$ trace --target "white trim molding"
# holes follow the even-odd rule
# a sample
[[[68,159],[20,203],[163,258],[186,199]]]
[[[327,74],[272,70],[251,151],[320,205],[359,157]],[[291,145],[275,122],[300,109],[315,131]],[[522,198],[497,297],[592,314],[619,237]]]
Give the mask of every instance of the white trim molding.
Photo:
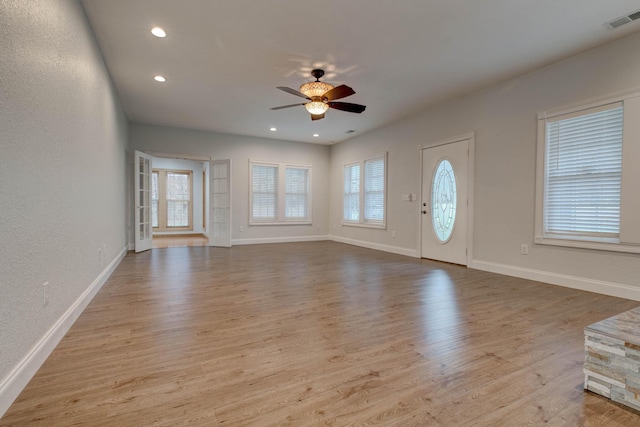
[[[301,242],[322,241],[331,240],[330,236],[326,235],[319,235],[315,236],[301,236],[281,237],[259,238],[254,238],[232,239],[232,246],[239,245],[267,244],[270,243],[290,243]]]
[[[31,349],[0,383],[0,416],[1,418],[36,373],[68,331],[80,315],[95,296],[120,263],[126,254],[128,248],[124,247],[112,261],[83,293]]]
[[[416,250],[394,246],[370,242],[347,238],[332,235],[329,239],[336,242],[343,243],[353,245],[381,251],[407,256],[414,258],[419,258],[418,254]]]
[[[640,301],[640,287],[602,281],[581,277],[560,274],[539,270],[513,266],[485,261],[473,260],[468,267],[494,273],[536,281],[600,294],[633,300]]]

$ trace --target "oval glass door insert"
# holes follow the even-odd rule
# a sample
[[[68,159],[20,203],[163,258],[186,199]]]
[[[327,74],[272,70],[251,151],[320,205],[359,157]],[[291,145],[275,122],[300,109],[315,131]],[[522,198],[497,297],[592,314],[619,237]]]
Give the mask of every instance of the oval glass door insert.
[[[457,202],[456,191],[456,180],[452,165],[448,159],[441,159],[435,169],[431,191],[431,212],[432,224],[435,236],[440,243],[447,243],[451,237],[455,223]]]

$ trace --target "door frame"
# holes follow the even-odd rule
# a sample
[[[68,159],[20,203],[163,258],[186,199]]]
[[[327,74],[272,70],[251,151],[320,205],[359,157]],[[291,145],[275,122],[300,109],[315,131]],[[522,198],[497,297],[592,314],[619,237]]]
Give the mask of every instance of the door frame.
[[[475,131],[469,133],[424,144],[418,146],[419,156],[418,154],[419,168],[418,181],[419,195],[423,194],[424,179],[423,174],[423,160],[422,151],[426,149],[433,148],[458,142],[468,141],[469,152],[468,157],[467,186],[468,207],[467,208],[467,243],[466,266],[470,265],[473,258],[473,240],[474,232],[473,228],[474,220],[474,202],[475,138]],[[418,233],[417,245],[416,250],[419,258],[422,259],[422,222],[421,205],[422,201],[419,197],[416,213],[416,217]]]
[[[143,153],[152,157],[181,160],[185,160],[197,162],[204,162],[208,163],[212,160],[212,156],[197,155],[178,153],[173,153],[153,151],[142,151]],[[203,235],[210,239],[211,239],[208,228],[207,230],[203,230]],[[203,201],[203,208],[206,206],[209,198],[209,194],[210,193],[206,192],[207,199]],[[194,183],[195,181],[195,174],[194,176]],[[207,225],[209,222],[207,219]],[[207,214],[208,217],[208,211]]]

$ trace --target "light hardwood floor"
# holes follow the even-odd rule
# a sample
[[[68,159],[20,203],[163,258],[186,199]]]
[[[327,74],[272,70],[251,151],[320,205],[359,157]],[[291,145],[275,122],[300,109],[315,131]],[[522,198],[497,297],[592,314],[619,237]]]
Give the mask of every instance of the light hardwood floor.
[[[276,425],[491,426],[544,425],[638,426],[640,415],[583,390],[583,327],[639,305],[635,302],[425,260],[421,260],[330,242],[305,243],[241,246],[229,249],[197,247],[163,249],[128,255],[3,418],[0,425],[59,426],[149,426],[153,425],[256,426]]]
[[[181,247],[188,246],[208,246],[208,239],[202,235],[193,235],[195,236],[181,235],[174,236],[168,235],[162,235],[158,236],[154,236],[152,242],[152,247],[155,248]]]

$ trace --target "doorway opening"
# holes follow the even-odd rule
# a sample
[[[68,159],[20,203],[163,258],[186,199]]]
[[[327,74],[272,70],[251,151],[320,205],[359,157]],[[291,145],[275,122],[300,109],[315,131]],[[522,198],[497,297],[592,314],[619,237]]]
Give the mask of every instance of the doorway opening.
[[[209,246],[206,214],[208,202],[208,194],[206,187],[206,180],[200,177],[206,177],[209,171],[209,161],[170,157],[152,156],[151,204],[153,248],[160,248],[190,246]]]
[[[209,158],[182,156],[171,154],[146,153],[134,150],[134,204],[133,232],[134,244],[133,248],[136,253],[158,247],[189,246],[206,246],[231,247],[231,208],[232,204],[231,183],[231,159],[212,160]]]

